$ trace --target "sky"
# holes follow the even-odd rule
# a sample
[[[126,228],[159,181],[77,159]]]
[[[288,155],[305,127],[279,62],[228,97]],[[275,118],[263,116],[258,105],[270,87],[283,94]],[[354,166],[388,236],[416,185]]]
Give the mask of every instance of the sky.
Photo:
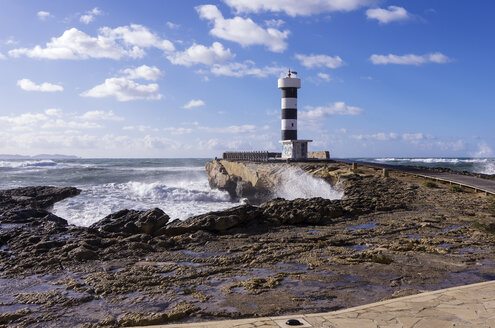
[[[481,0],[417,0],[413,1],[363,0],[226,0],[216,1],[146,0],[67,1],[3,0],[0,14],[0,154],[62,154],[93,158],[109,157],[215,157],[225,151],[246,150],[280,151],[280,93],[276,81],[290,69],[297,71],[303,85],[298,94],[298,137],[311,140],[309,151],[328,150],[333,157],[493,157],[495,148],[495,41],[494,2]]]

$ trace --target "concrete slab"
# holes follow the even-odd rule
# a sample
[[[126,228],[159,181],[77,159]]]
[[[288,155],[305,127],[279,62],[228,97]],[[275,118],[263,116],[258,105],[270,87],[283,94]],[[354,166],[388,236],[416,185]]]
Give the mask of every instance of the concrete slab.
[[[408,328],[433,327],[438,328],[461,327],[495,327],[495,281],[486,282],[423,293],[332,312],[301,315],[287,315],[279,317],[272,317],[232,320],[179,324],[147,326],[155,328],[255,328],[259,327],[274,328],[308,327],[343,328]],[[288,319],[298,319],[303,325],[291,326],[285,324]]]

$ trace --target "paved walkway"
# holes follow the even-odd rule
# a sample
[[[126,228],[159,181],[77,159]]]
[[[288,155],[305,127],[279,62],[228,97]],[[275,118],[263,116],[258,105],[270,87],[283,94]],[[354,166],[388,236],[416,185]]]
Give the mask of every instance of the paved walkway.
[[[336,160],[347,163],[357,163],[357,164],[390,169],[409,173],[420,176],[436,179],[447,182],[450,182],[469,187],[478,191],[486,192],[495,195],[495,180],[491,180],[459,174],[443,172],[434,172],[426,170],[422,170],[419,168],[400,165],[381,164],[381,163],[366,162],[347,160]]]
[[[424,328],[429,327],[433,328],[460,327],[495,327],[495,281],[481,283],[429,292],[370,304],[333,312],[313,314],[248,319],[219,321],[200,323],[152,326],[150,327],[176,328],[261,328],[317,327],[336,328]],[[303,325],[293,326],[285,325],[288,319],[298,319]]]

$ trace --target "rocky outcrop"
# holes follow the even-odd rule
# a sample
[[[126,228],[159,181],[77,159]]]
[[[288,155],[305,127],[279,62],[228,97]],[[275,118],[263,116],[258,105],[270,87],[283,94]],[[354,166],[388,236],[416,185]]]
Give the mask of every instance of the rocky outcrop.
[[[270,194],[272,194],[278,182],[278,178],[274,171],[281,168],[274,164],[269,164],[242,162],[234,162],[223,160],[214,160],[206,164],[206,169],[208,176],[208,180],[211,188],[223,190],[228,192],[232,199],[246,198],[251,202],[258,203],[268,199]]]
[[[214,160],[206,164],[206,170],[208,174],[208,180],[211,188],[223,190],[227,191],[233,199],[246,198],[251,204],[258,204],[272,199],[281,181],[281,176],[284,171],[293,168],[290,164],[284,163],[262,163],[235,161],[219,160]]]
[[[142,233],[151,235],[155,235],[159,233],[160,229],[164,227],[170,219],[168,215],[158,208],[154,208],[147,211],[128,210],[126,209],[111,214],[89,227],[91,228],[106,232],[114,232],[112,233],[121,232],[131,234],[135,234]]]
[[[3,211],[22,208],[31,208],[48,209],[55,203],[69,197],[73,197],[80,194],[81,190],[73,187],[61,187],[39,186],[33,187],[25,187],[7,190],[0,190],[0,209]]]

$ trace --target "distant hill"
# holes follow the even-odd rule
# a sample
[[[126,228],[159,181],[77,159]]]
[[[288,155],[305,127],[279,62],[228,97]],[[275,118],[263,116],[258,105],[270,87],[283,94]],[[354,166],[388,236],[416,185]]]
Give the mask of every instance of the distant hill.
[[[80,157],[73,155],[52,154],[40,154],[32,156],[15,154],[0,154],[0,159],[30,159],[76,159],[80,158]]]

